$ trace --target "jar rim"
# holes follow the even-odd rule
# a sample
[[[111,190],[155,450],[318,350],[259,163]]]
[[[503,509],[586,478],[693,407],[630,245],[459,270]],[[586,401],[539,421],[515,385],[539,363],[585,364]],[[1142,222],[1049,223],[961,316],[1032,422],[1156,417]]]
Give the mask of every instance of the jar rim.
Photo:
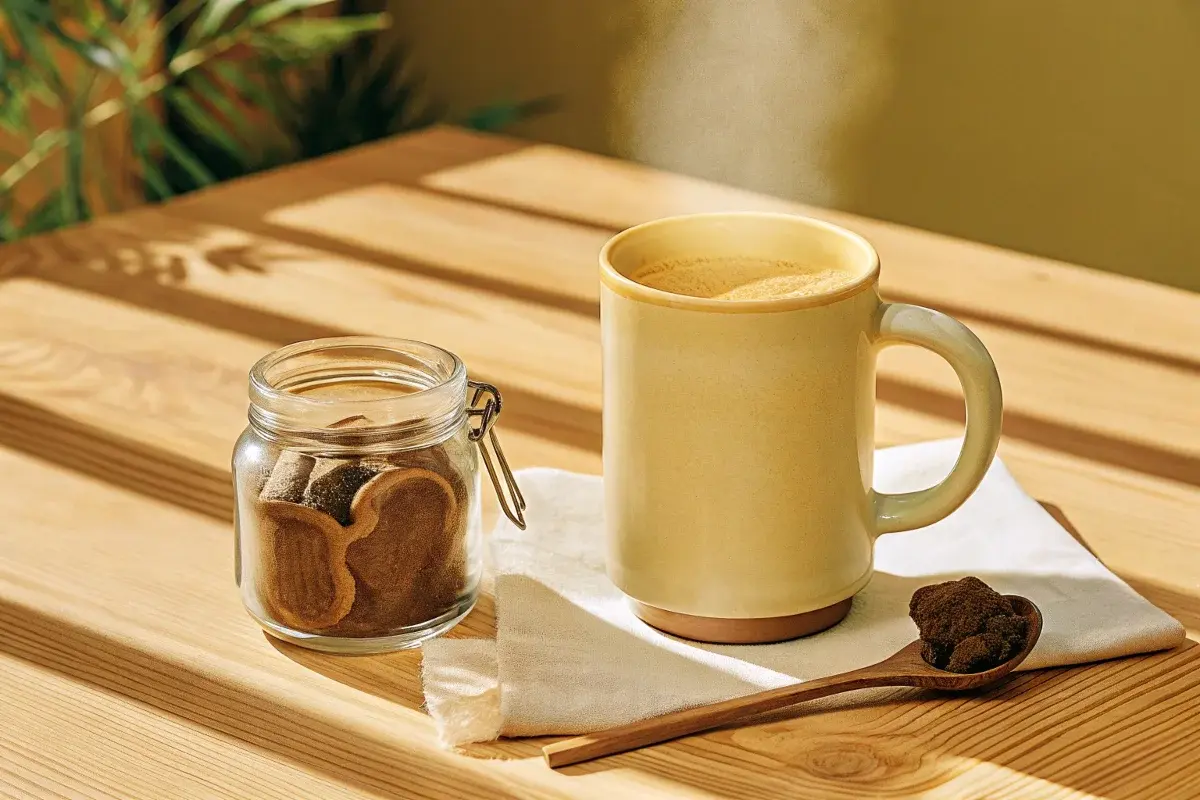
[[[466,398],[466,367],[459,357],[444,348],[416,340],[370,336],[343,336],[302,341],[281,347],[260,359],[250,370],[248,391],[251,407],[251,421],[272,428],[287,429],[293,431],[326,429],[339,419],[370,414],[374,426],[383,427],[464,413]],[[333,383],[336,376],[346,380],[373,380],[405,386],[405,392],[383,397],[316,397],[294,391],[297,386],[320,385],[324,380]]]

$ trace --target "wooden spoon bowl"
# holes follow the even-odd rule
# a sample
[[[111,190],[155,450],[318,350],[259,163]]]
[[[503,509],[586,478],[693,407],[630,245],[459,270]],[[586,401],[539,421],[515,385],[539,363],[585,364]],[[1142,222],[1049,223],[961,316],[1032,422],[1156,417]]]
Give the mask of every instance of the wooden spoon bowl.
[[[885,687],[917,687],[948,691],[970,691],[994,684],[1007,676],[1026,659],[1038,640],[1042,629],[1042,615],[1033,602],[1021,596],[1007,595],[1015,611],[1027,620],[1026,640],[1023,649],[995,668],[976,673],[953,673],[931,666],[921,656],[922,641],[914,641],[879,663],[845,673],[760,692],[709,705],[686,709],[596,733],[565,740],[542,748],[549,767],[557,768],[635,749],[738,722],[757,715],[807,701],[858,689]]]
[[[996,682],[1005,677],[1024,661],[1034,647],[1042,629],[1042,618],[1039,608],[1031,601],[1018,595],[1006,595],[1015,612],[1027,620],[1027,629],[1025,645],[1021,650],[996,667],[976,673],[956,673],[936,668],[925,661],[921,655],[922,644],[919,640],[909,644],[885,660],[857,672],[880,669],[886,665],[896,682],[887,686],[909,686],[949,691],[966,691],[984,687]]]

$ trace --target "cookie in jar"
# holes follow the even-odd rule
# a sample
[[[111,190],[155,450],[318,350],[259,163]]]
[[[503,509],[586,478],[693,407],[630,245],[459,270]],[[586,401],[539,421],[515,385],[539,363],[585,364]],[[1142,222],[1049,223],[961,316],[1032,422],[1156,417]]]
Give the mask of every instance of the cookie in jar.
[[[411,647],[450,629],[468,613],[477,599],[482,568],[480,493],[482,463],[506,513],[522,527],[524,502],[501,451],[493,427],[502,403],[495,387],[468,380],[464,362],[446,350],[420,342],[369,337],[342,337],[298,343],[278,350],[259,361],[250,372],[248,426],[236,445],[233,460],[236,507],[236,575],[246,611],[271,635],[299,645],[330,652],[375,653]]]

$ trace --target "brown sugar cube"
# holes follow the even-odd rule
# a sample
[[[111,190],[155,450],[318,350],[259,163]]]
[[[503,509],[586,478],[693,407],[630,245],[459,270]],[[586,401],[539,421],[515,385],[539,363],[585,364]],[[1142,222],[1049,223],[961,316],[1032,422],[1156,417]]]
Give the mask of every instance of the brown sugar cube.
[[[924,587],[914,592],[910,602],[910,615],[919,628],[921,639],[952,647],[967,637],[984,632],[989,618],[996,616],[1012,616],[1014,612],[1008,600],[974,576]]]
[[[1007,638],[1024,638],[1027,632],[1027,620],[1019,615],[995,616],[987,620],[986,631]]]
[[[922,642],[921,655],[924,661],[940,669],[945,669],[950,657],[950,649],[945,646],[926,641]]]
[[[1004,638],[994,633],[984,633],[967,637],[955,646],[945,667],[948,671],[958,673],[972,673],[984,671],[1003,663],[1010,655],[1010,646]]]
[[[932,666],[954,672],[977,672],[997,666],[1024,647],[1027,633],[1027,621],[1016,613],[1008,600],[975,576],[923,587],[915,591],[910,601],[910,615],[919,628],[922,644],[922,658]]]
[[[1027,619],[1018,615],[1012,616],[999,616],[989,619],[986,628],[987,632],[997,634],[1004,638],[1009,645],[1012,652],[1018,651],[1023,648],[1027,634]]]

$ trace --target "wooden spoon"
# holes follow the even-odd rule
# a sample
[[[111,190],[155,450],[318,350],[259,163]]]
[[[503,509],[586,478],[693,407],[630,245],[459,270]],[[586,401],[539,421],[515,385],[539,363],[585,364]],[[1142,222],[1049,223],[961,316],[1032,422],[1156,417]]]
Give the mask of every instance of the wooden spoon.
[[[841,674],[765,691],[708,705],[686,709],[611,729],[554,743],[543,748],[544,757],[550,767],[557,768],[628,751],[715,728],[805,701],[865,688],[888,687],[918,687],[949,691],[974,690],[999,681],[1015,669],[1031,652],[1042,630],[1042,614],[1033,602],[1021,596],[1007,595],[1016,612],[1027,619],[1027,639],[1022,650],[997,667],[978,673],[954,673],[935,668],[921,658],[921,641],[914,641],[880,663]]]

